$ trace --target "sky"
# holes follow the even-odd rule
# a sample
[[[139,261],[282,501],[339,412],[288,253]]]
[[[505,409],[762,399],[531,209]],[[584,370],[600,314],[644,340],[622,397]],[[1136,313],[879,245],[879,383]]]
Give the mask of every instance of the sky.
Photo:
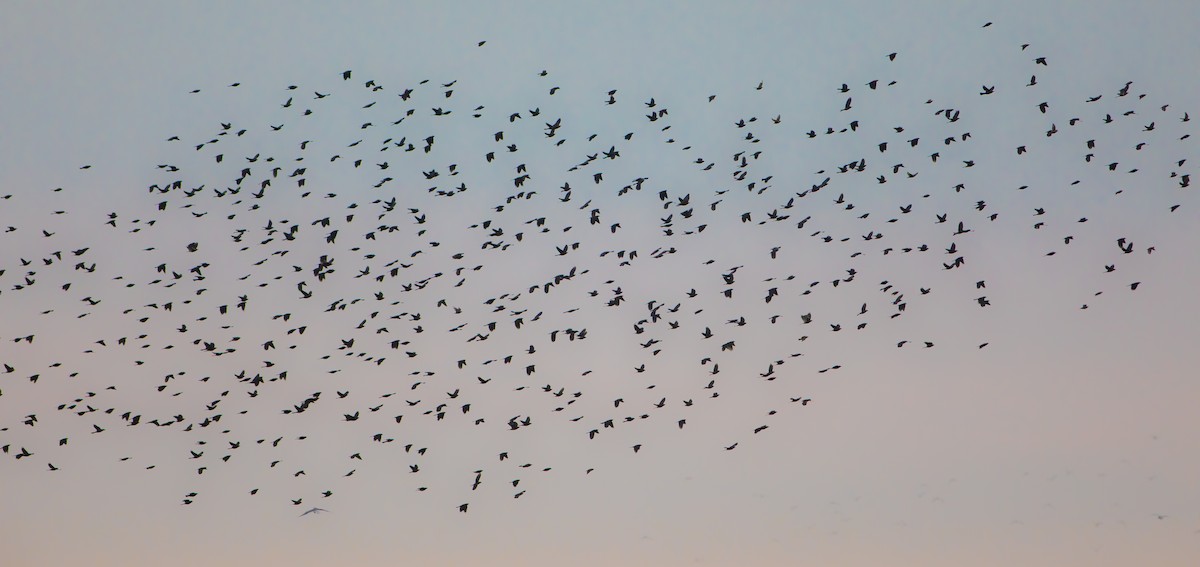
[[[1188,3],[866,2],[428,2],[5,2],[0,40],[0,364],[0,542],[7,565],[322,565],[335,563],[463,565],[1191,565],[1200,553],[1200,448],[1194,314],[1200,313],[1200,205],[1189,182],[1193,171],[1198,7]]]

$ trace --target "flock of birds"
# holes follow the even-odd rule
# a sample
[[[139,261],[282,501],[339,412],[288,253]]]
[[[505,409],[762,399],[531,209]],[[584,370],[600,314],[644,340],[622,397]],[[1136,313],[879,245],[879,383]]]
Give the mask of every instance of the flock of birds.
[[[1,216],[0,311],[31,314],[0,324],[0,469],[37,466],[52,473],[70,449],[135,432],[140,442],[113,459],[144,470],[194,475],[196,486],[234,466],[246,493],[317,514],[340,487],[377,462],[408,478],[417,493],[442,483],[463,513],[483,486],[519,498],[556,464],[551,437],[565,436],[567,448],[612,440],[628,452],[652,451],[666,431],[683,436],[697,421],[726,430],[715,452],[782,434],[810,402],[811,379],[849,364],[840,342],[932,350],[941,339],[906,328],[904,319],[941,310],[994,309],[1011,298],[987,257],[1002,238],[1043,246],[1022,252],[1031,266],[1091,245],[1099,291],[1087,289],[1070,309],[1088,309],[1104,290],[1136,291],[1141,283],[1128,268],[1155,251],[1154,243],[1078,212],[1122,206],[1124,191],[1141,200],[1165,194],[1161,215],[1176,213],[1188,198],[1190,115],[1121,83],[1086,95],[1041,87],[1054,79],[1056,62],[1018,44],[1003,53],[1022,73],[943,100],[889,73],[905,54],[882,54],[884,77],[854,77],[828,85],[837,102],[821,110],[762,112],[724,108],[721,94],[699,93],[682,107],[736,119],[707,127],[665,98],[627,96],[625,87],[584,94],[564,91],[548,71],[530,73],[537,95],[518,107],[492,108],[480,86],[452,80],[409,82],[342,71],[321,85],[281,85],[272,107],[243,120],[225,118],[204,131],[170,136],[160,163],[130,210],[91,211],[62,187],[0,199],[1,212],[22,198],[60,205],[45,218]],[[218,109],[242,84],[192,91]],[[990,342],[963,328],[957,346],[983,350]],[[1011,146],[1000,147],[997,125],[1025,128]],[[763,412],[741,418],[729,414],[749,399],[761,401]],[[86,191],[103,164],[83,164],[78,190]],[[897,106],[910,123],[884,123],[880,113]],[[1081,171],[1100,171],[1110,183],[1081,182]],[[808,155],[845,155],[845,159],[811,165]],[[475,464],[453,471],[438,453]],[[203,499],[200,488],[181,494],[183,505]],[[1039,154],[1070,162],[1032,166]],[[996,179],[1028,178],[1028,185],[1000,186]],[[320,487],[283,482],[319,476]],[[752,98],[769,84],[742,85]],[[309,436],[326,439],[314,455]]]

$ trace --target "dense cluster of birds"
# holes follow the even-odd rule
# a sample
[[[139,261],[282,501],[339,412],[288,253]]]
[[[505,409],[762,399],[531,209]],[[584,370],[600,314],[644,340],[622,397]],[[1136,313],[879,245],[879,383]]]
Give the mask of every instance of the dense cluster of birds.
[[[694,102],[625,95],[627,87],[579,94],[556,86],[553,72],[529,72],[535,94],[522,106],[493,108],[482,85],[456,80],[404,80],[333,71],[322,85],[282,85],[270,110],[167,139],[164,156],[131,208],[96,213],[72,198],[72,187],[4,197],[0,311],[31,313],[1,324],[0,469],[36,466],[52,472],[65,450],[136,431],[164,454],[134,449],[113,458],[151,472],[166,458],[198,483],[236,465],[245,490],[316,515],[342,484],[376,462],[396,465],[418,493],[442,482],[462,513],[485,484],[519,498],[537,475],[555,470],[554,438],[581,449],[611,438],[624,450],[643,454],[667,433],[683,436],[698,421],[725,431],[712,449],[730,451],[787,427],[769,428],[813,402],[807,380],[853,362],[843,342],[932,350],[941,339],[904,319],[947,310],[994,309],[1012,298],[989,255],[1004,247],[1040,270],[1086,245],[1097,268],[1069,312],[1097,305],[1104,290],[1138,290],[1134,269],[1156,247],[1119,224],[1088,219],[1127,203],[1168,199],[1154,210],[1171,215],[1188,199],[1190,115],[1122,83],[1093,94],[1041,87],[1054,80],[1055,62],[1025,44],[1001,48],[1021,74],[943,97],[917,91],[895,69],[904,53],[881,54],[882,77],[851,76],[828,86],[835,103],[818,110],[724,108],[720,94],[696,93]],[[46,219],[10,215],[20,198],[60,204]],[[192,91],[217,109],[242,83]],[[954,331],[958,347],[985,349],[989,338],[969,327]],[[79,190],[87,190],[104,168],[83,163]],[[845,159],[813,165],[810,155],[845,155]],[[736,85],[752,98],[769,84]],[[198,488],[181,495],[183,505],[203,498]],[[322,485],[288,484],[311,473]],[[896,107],[909,123],[884,122]],[[310,436],[324,439],[321,452],[310,450]],[[1108,182],[1080,181],[1097,170]],[[446,460],[475,463],[461,471]]]

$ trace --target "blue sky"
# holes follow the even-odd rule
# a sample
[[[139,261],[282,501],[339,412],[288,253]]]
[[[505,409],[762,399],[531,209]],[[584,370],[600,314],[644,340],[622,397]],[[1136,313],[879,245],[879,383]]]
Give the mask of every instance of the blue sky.
[[[1010,3],[1002,9],[980,3],[458,3],[12,3],[1,25],[0,125],[0,249],[0,361],[14,368],[0,377],[1,534],[13,564],[296,564],[686,564],[1187,565],[1200,546],[1195,365],[1197,201],[1182,181],[1195,165],[1192,132],[1196,8],[1186,3]],[[288,378],[253,386],[236,377],[285,372]],[[284,413],[320,391],[311,411]],[[146,190],[181,180],[180,191]],[[837,172],[864,159],[863,173]],[[330,513],[297,517],[315,505]]]

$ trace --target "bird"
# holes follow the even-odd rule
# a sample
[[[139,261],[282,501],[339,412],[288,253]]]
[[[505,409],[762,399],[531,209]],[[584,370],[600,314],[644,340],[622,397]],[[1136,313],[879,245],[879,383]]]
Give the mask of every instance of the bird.
[[[798,411],[813,401],[782,385],[847,374],[828,354],[853,349],[866,358],[896,342],[895,356],[919,356],[936,365],[949,349],[984,349],[988,306],[1016,312],[1028,302],[1006,290],[1002,257],[1063,277],[1064,310],[1081,304],[1071,294],[1113,289],[1093,279],[1117,269],[1112,255],[1146,249],[1121,266],[1130,290],[1159,290],[1148,267],[1170,249],[1138,225],[1103,223],[1064,229],[1071,220],[1124,212],[1152,223],[1171,210],[1174,230],[1189,226],[1185,191],[1163,203],[1157,192],[1189,187],[1186,114],[1130,96],[1130,83],[1108,99],[1061,80],[1063,66],[1052,52],[1035,59],[1027,87],[1054,87],[1054,96],[1010,97],[1010,78],[937,67],[959,85],[949,92],[928,80],[925,104],[887,87],[924,74],[911,53],[879,80],[832,75],[825,92],[785,126],[762,80],[742,83],[742,96],[653,92],[636,83],[580,93],[545,82],[549,70],[513,75],[502,90],[473,78],[351,82],[352,70],[324,69],[306,87],[280,82],[258,107],[246,106],[254,90],[188,92],[197,125],[129,158],[146,166],[145,186],[98,210],[78,193],[117,182],[104,162],[63,158],[61,191],[34,183],[12,199],[45,207],[12,209],[0,309],[23,314],[7,325],[5,401],[30,406],[16,413],[2,452],[17,459],[79,450],[78,428],[116,443],[151,425],[190,445],[169,458],[202,461],[196,474],[245,474],[253,486],[284,468],[298,481],[315,462],[359,461],[318,493],[326,499],[386,468],[377,457],[387,450],[409,468],[380,489],[416,490],[445,504],[492,497],[470,450],[500,461],[519,497],[539,490],[537,469],[559,471],[617,436],[637,455],[663,427],[715,450],[780,443],[778,417],[750,423],[746,397]],[[927,161],[868,157],[904,154],[934,135],[944,143]],[[993,52],[1019,73],[1031,71],[1027,46]],[[944,311],[962,320],[954,341],[934,332]],[[551,452],[542,441],[560,434],[574,454]],[[59,404],[83,425],[45,418]],[[1117,192],[1101,200],[1077,192],[1111,187]],[[639,90],[643,108],[615,96]],[[478,55],[505,58],[501,41]],[[952,103],[962,92],[978,92],[971,105]],[[652,452],[613,466],[643,466]],[[1095,316],[1111,293],[1088,300]],[[473,482],[426,484],[429,475]],[[117,390],[100,390],[98,379],[110,376]],[[310,427],[337,437],[324,446]],[[1044,239],[1070,246],[1045,253]],[[1097,259],[1075,270],[1070,257]],[[140,400],[160,399],[152,414]]]

